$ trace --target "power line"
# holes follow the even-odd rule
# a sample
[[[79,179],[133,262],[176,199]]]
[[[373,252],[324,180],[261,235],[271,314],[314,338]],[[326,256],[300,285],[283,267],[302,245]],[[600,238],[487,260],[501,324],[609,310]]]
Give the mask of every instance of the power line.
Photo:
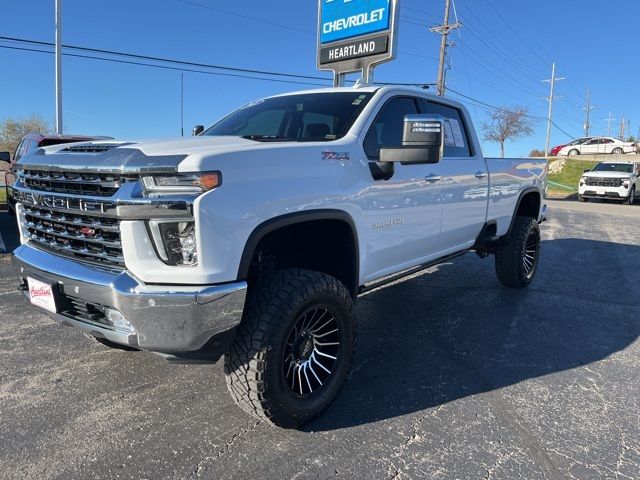
[[[278,83],[294,84],[327,87],[327,84],[307,82],[294,80],[287,80],[267,78],[252,76],[251,75],[213,72],[198,70],[182,67],[172,67],[164,65],[159,65],[141,62],[101,57],[63,52],[63,55],[71,57],[88,59],[123,64],[155,68],[175,71],[197,73],[208,75],[221,76],[254,80],[259,80]],[[408,83],[384,82],[376,82],[377,85],[412,86],[422,88],[436,85],[424,82]],[[49,54],[54,53],[47,50],[41,50],[30,48],[4,45],[0,45],[0,48],[14,50]],[[311,79],[316,78],[330,83],[332,79],[319,77],[310,77]],[[280,72],[279,75],[287,75]],[[296,78],[301,76],[295,75]]]
[[[261,23],[286,29],[303,33],[314,33],[310,31],[293,26],[270,21],[260,18],[238,13],[216,7],[209,5],[191,1],[189,0],[178,0],[178,2],[189,5],[210,10],[232,16]]]
[[[310,35],[316,36],[318,34],[314,31],[305,29],[277,22],[276,22],[253,16],[239,13],[200,3],[189,0],[177,0],[178,2],[189,5],[244,19],[261,23]],[[412,24],[422,26],[426,23],[420,19],[409,17],[401,17],[401,21]],[[416,53],[399,50],[399,53],[415,56],[428,59],[437,60],[437,58],[422,55]]]
[[[70,57],[81,58],[116,63],[155,68],[175,71],[196,73],[209,75],[256,80],[278,83],[328,87],[328,84],[314,83],[301,81],[259,77],[241,74],[213,72],[191,69],[183,67],[182,68],[151,64],[147,63],[101,57],[63,52],[62,55]],[[14,50],[48,54],[54,54],[51,51],[39,50],[31,48],[0,45],[0,48]],[[328,83],[331,80],[326,79]]]
[[[326,77],[287,73],[252,69],[220,65],[178,60],[164,57],[159,57],[109,50],[84,47],[74,45],[62,44],[64,48],[94,53],[119,56],[143,60],[191,66],[193,67],[219,69],[219,70],[253,74],[305,79],[312,80],[320,80],[327,81]],[[53,47],[54,43],[13,37],[0,36],[1,40],[48,47]]]
[[[492,110],[506,112],[509,110],[489,104],[485,102],[466,95],[456,91],[448,87],[448,91],[449,91],[466,99],[474,102],[480,105],[488,108]],[[574,136],[568,133],[552,121],[552,125],[556,127],[560,131],[572,139]],[[540,120],[546,120],[545,117],[536,116],[527,114],[523,114],[523,116],[533,119]]]

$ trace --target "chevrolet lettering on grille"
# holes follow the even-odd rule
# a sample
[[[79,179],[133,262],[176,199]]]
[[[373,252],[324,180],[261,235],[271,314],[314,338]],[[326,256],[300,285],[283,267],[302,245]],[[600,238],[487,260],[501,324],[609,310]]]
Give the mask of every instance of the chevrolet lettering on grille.
[[[19,202],[31,205],[57,209],[75,210],[89,212],[105,213],[107,209],[105,204],[102,202],[89,201],[81,199],[71,198],[64,198],[27,192],[17,192],[16,196]]]

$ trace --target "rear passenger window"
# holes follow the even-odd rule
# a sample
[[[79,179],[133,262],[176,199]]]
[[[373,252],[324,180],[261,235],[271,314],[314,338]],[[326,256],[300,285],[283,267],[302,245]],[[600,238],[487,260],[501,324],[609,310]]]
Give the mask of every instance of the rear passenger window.
[[[422,98],[418,100],[421,114],[432,114],[444,116],[445,141],[444,154],[445,157],[472,157],[472,149],[469,142],[469,136],[462,118],[460,111],[455,108],[429,101]]]

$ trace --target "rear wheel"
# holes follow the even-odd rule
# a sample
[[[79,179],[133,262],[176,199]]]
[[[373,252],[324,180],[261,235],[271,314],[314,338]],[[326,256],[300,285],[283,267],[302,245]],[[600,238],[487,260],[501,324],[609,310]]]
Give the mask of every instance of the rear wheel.
[[[271,274],[250,292],[244,316],[233,343],[225,357],[225,373],[227,386],[233,399],[241,408],[255,417],[285,428],[299,427],[313,418],[329,406],[339,391],[351,367],[355,335],[355,320],[352,312],[353,302],[346,288],[337,279],[318,272],[302,270],[284,270]]]
[[[618,147],[617,147],[612,150],[612,154],[616,154],[621,155],[619,154],[624,154],[624,150],[622,148]]]
[[[537,271],[540,251],[540,232],[538,222],[532,217],[517,216],[510,234],[500,242],[496,249],[495,256],[495,264],[498,280],[506,286],[514,288],[523,288],[528,286],[533,280]]]

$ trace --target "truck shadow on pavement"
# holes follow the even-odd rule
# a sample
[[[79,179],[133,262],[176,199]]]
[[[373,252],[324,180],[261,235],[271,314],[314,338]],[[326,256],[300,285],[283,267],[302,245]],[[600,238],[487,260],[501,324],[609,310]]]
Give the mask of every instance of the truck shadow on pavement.
[[[501,287],[490,268],[474,255],[462,257],[454,262],[437,267],[437,271],[372,293],[361,298],[357,310],[359,325],[359,343],[350,379],[332,406],[304,430],[311,431],[331,430],[370,423],[430,409],[457,399],[514,385],[524,381],[596,362],[629,346],[640,334],[640,298],[623,285],[640,285],[640,246],[576,239],[560,239],[543,242],[543,253],[537,278],[528,290],[513,290]]]
[[[16,223],[16,219],[8,213],[5,205],[4,210],[0,210],[0,253],[9,253],[19,246],[19,236]]]

